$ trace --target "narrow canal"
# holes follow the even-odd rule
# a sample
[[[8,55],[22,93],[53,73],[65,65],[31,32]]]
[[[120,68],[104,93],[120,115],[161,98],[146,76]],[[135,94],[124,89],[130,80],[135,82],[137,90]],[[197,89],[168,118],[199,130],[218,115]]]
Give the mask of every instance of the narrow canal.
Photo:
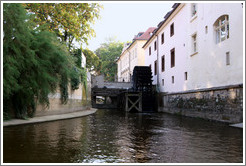
[[[113,110],[99,110],[94,114],[89,116],[73,119],[42,123],[8,127],[4,127],[3,134],[3,163],[65,163],[77,162],[90,163],[144,163],[212,163],[243,162],[243,130],[231,127],[222,123],[211,122],[199,119],[190,118],[158,113],[129,114]]]

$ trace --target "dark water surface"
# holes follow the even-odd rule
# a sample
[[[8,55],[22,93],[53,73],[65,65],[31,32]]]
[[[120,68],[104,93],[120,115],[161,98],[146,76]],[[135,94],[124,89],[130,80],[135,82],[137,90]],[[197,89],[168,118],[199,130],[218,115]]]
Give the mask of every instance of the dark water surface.
[[[73,119],[42,123],[8,127],[4,127],[3,134],[3,163],[10,163],[80,163],[130,163],[141,163],[145,162],[150,163],[211,163],[243,162],[243,130],[241,129],[230,127],[226,124],[206,121],[198,119],[181,117],[162,113],[131,114],[114,110],[99,110],[94,114],[89,116]]]

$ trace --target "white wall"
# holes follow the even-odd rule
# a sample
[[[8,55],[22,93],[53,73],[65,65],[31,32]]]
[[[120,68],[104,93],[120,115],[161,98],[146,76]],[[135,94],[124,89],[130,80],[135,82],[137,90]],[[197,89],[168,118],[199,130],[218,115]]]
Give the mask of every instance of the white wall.
[[[243,83],[243,9],[241,3],[224,3],[216,4],[218,3],[209,4],[211,3],[201,4],[199,2],[198,7],[197,17],[190,25],[190,35],[195,31],[197,31],[198,50],[198,54],[195,55],[189,58],[189,83],[187,86],[187,89],[194,89],[207,88],[228,85],[238,84]],[[215,31],[213,26],[215,22],[218,18],[225,14],[229,15],[229,39],[224,40],[220,43],[216,44],[215,39]],[[226,52],[230,51],[231,60],[231,64],[226,66]],[[205,26],[209,27],[208,28],[208,34],[205,33]]]
[[[159,70],[160,76],[159,80],[160,90],[163,92],[170,92],[181,91],[185,90],[183,85],[187,83],[184,79],[184,72],[186,72],[187,68],[187,44],[186,37],[187,31],[188,29],[186,28],[188,23],[187,16],[188,18],[187,11],[187,6],[182,7],[184,8],[179,9],[180,11],[169,21],[167,21],[167,24],[163,30],[158,34],[159,42]],[[174,48],[175,50],[175,66],[171,68],[171,55],[170,51]],[[161,58],[164,54],[165,58],[165,70],[163,73],[161,70]],[[170,27],[174,22],[174,35],[170,37]],[[164,31],[164,44],[161,44],[161,35]],[[174,76],[174,83],[172,83],[172,76]],[[162,79],[164,79],[164,87],[162,84]]]
[[[124,48],[119,60],[117,61],[117,65],[118,73],[117,71],[118,81],[121,82],[123,81],[123,78],[125,82],[129,82],[131,81],[130,74],[131,76],[133,75],[133,71],[135,66],[144,66],[145,64],[145,59],[144,52],[143,48],[142,48],[146,41],[147,40],[136,40],[131,46],[126,49]]]
[[[81,67],[86,68],[86,58],[81,50],[81,57],[82,55],[81,60]]]
[[[150,66],[151,64],[151,68],[153,79],[152,77],[153,81],[152,84],[157,84],[157,75],[154,74],[154,63],[157,59],[157,51],[154,51],[154,43],[156,40],[156,38],[151,42],[150,43],[146,48],[145,51],[145,66]],[[149,56],[149,47],[151,47],[151,53]]]
[[[129,53],[127,50],[125,51],[121,54],[120,58],[117,62],[117,69],[118,69],[117,73],[118,81],[121,82],[124,80],[125,82],[129,82],[130,81],[129,70]]]
[[[147,40],[136,40],[134,43],[128,50],[130,53],[130,74],[133,75],[133,71],[135,66],[144,66],[145,64],[145,59],[143,46]]]
[[[191,3],[181,4],[158,31],[159,65],[159,85],[161,92],[176,92],[197,89],[223,86],[243,83],[243,9],[241,3],[197,3],[197,13],[196,17],[191,18]],[[215,31],[213,26],[215,22],[220,16],[225,14],[229,15],[229,26],[230,38],[218,44],[215,41]],[[154,50],[154,42],[158,39],[155,37],[145,48],[145,65],[149,66],[151,63],[153,76],[153,84],[157,84],[157,76],[154,75],[154,62],[157,58],[157,54]],[[197,35],[197,54],[192,55],[192,36],[195,32]],[[171,57],[170,50],[175,47],[175,67],[171,68]],[[165,71],[161,72],[161,57],[165,54]],[[230,51],[231,63],[230,65],[226,65],[226,52]],[[174,35],[170,38],[170,25],[174,22]],[[161,44],[161,35],[164,31],[165,40],[164,44]],[[188,72],[188,81],[184,80],[184,73]],[[149,46],[151,46],[151,56],[149,56]],[[205,34],[205,27],[208,26],[208,32]],[[174,76],[174,85],[172,82],[172,76]],[[164,86],[162,86],[162,79],[164,79]]]

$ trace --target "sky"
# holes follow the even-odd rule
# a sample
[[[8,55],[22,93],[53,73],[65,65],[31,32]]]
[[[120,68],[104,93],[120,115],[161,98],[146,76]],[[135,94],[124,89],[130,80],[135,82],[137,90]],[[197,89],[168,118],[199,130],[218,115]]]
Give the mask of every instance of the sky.
[[[96,37],[88,41],[89,45],[82,44],[82,48],[88,48],[93,51],[94,51],[101,46],[99,45],[107,41],[107,39],[112,37],[119,41],[124,42],[131,41],[138,32],[142,32],[146,31],[150,27],[155,27],[163,20],[166,13],[172,9],[173,3],[161,2],[133,2],[135,3],[129,2],[105,2],[101,4],[105,7],[100,12],[101,19],[95,21],[95,24],[92,26],[96,33]]]

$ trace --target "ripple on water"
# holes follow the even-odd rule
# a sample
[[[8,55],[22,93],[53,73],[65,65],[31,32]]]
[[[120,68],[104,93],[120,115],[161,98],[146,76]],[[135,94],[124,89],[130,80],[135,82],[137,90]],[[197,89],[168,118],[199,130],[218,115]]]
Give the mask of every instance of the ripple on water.
[[[242,130],[235,129],[219,123],[215,123],[191,118],[179,117],[167,114],[157,113],[132,114],[110,110],[98,110],[95,114],[85,117],[39,124],[24,125],[16,127],[6,127],[3,131],[3,159],[4,163],[55,163],[67,163],[71,162],[80,163],[222,163],[243,163],[243,134]]]

